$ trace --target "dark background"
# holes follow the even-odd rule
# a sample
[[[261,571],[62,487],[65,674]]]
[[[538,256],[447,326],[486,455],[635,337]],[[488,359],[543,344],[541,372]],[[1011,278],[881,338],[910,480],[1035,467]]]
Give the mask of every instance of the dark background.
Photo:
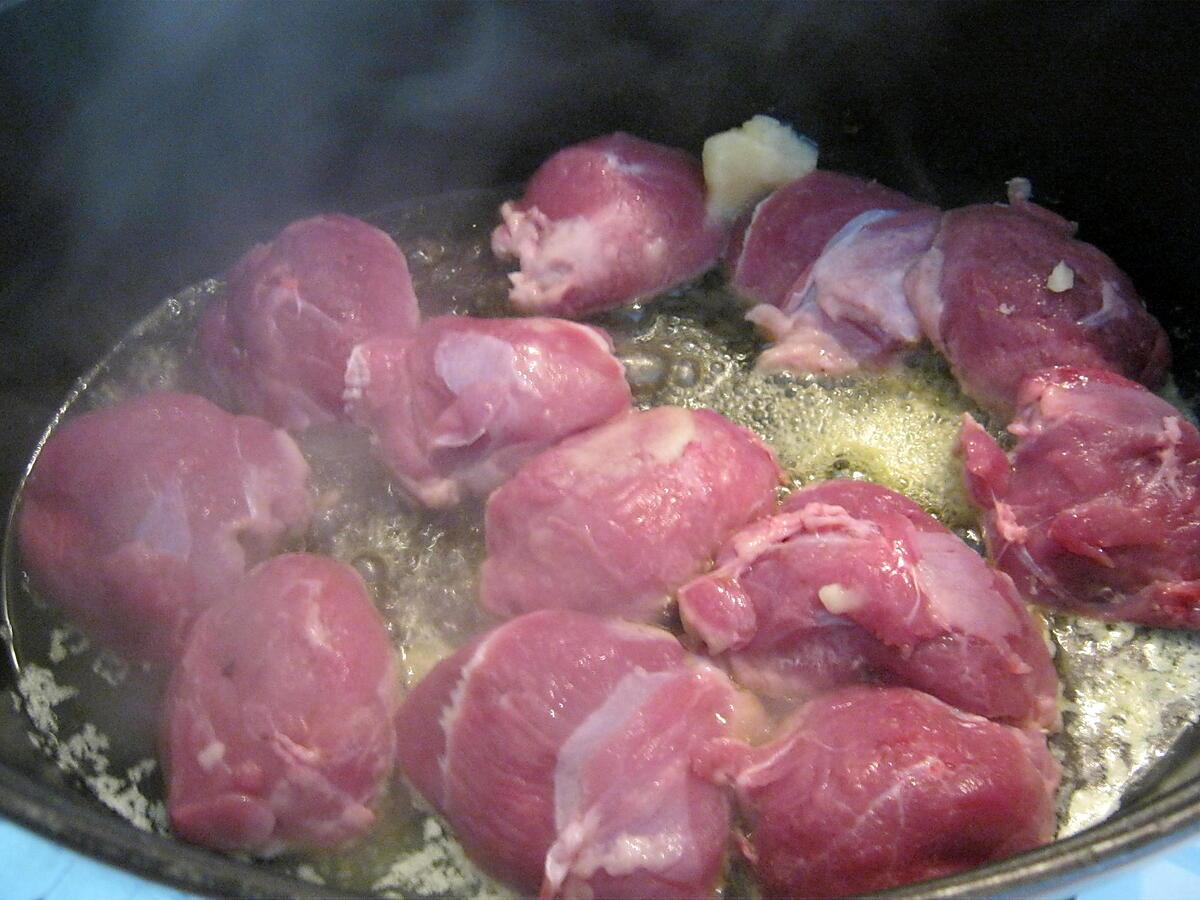
[[[521,180],[551,150],[618,127],[698,152],[705,136],[765,110],[790,121],[821,143],[821,165],[861,173],[941,204],[1001,198],[1004,180],[1019,173],[1033,179],[1036,197],[1082,223],[1082,232],[1125,266],[1189,357],[1197,234],[1200,8],[1193,4],[515,3],[71,2],[18,3],[0,14],[0,322],[0,483],[9,484],[69,383],[161,296],[226,267],[249,244],[299,216],[328,208],[362,213],[404,196]]]

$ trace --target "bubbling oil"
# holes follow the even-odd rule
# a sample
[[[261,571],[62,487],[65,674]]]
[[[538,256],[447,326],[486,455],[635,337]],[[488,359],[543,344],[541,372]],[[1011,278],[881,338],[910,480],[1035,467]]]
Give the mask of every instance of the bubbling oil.
[[[712,275],[658,298],[593,319],[611,333],[639,407],[667,404],[712,408],[756,432],[773,447],[793,487],[832,477],[871,479],[903,492],[978,547],[977,519],[964,493],[960,463],[954,453],[961,414],[969,411],[996,433],[995,426],[961,394],[940,357],[917,351],[896,371],[836,377],[765,375],[752,370],[761,344],[719,276]],[[481,506],[474,504],[436,515],[416,508],[395,489],[362,430],[340,425],[313,428],[297,438],[310,465],[315,514],[311,528],[293,547],[342,559],[359,570],[382,612],[399,655],[405,688],[410,688],[439,660],[494,623],[476,604],[479,568],[485,554]],[[21,668],[19,701],[31,718],[30,738],[69,776],[140,828],[166,831],[161,775],[156,771],[154,710],[161,687],[144,672],[93,646],[32,589],[17,563],[10,533],[5,546],[5,602],[13,652]],[[1060,834],[1072,833],[1104,817],[1195,720],[1200,703],[1200,656],[1194,636],[1053,616],[1049,633],[1064,683],[1066,729],[1052,743],[1066,770],[1060,801]],[[514,893],[481,873],[466,857],[446,824],[398,782],[382,798],[378,826],[349,848],[262,863],[329,887],[407,897],[510,897]],[[491,192],[465,192],[399,206],[376,218],[405,250],[425,316],[452,313],[492,316],[506,314],[506,273],[488,251],[488,231],[500,196]],[[155,389],[210,392],[193,355],[198,315],[223,286],[211,279],[166,301],[75,387],[63,410],[67,416]],[[724,891],[730,898],[755,894],[745,867],[733,863]]]

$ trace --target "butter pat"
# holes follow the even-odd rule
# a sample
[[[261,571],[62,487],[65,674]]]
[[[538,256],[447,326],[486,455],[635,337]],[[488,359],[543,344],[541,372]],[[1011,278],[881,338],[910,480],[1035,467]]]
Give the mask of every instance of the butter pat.
[[[756,115],[741,126],[715,135],[706,140],[703,150],[703,165],[708,194],[708,217],[715,220],[732,220],[779,187],[806,175],[817,166],[818,149],[814,142],[796,133],[791,127],[765,115]]]

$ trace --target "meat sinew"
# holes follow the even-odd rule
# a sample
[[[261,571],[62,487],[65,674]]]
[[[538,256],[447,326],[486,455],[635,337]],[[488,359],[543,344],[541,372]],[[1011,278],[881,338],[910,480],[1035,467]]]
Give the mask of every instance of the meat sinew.
[[[1056,368],[1026,378],[1019,389],[1017,417],[1008,428],[1018,439],[1009,458],[981,427],[966,415],[961,439],[969,489],[983,512],[989,554],[1031,601],[1104,619],[1136,622],[1163,627],[1200,628],[1200,434],[1180,411],[1139,385],[1104,370]]]
[[[631,397],[621,363],[613,356],[611,341],[602,330],[558,319],[480,319],[463,316],[446,316],[426,321],[411,338],[378,338],[362,343],[352,352],[346,375],[346,400],[350,416],[371,429],[383,456],[406,489],[428,507],[449,507],[467,495],[483,497],[513,474],[525,460],[569,435],[604,422],[629,408]]]
[[[156,392],[69,419],[45,444],[25,487],[18,525],[23,561],[35,583],[91,633],[133,659],[172,663],[194,618],[211,602],[228,594],[249,565],[277,550],[287,534],[305,527],[311,512],[306,487],[308,468],[292,438],[261,419],[231,415],[196,395]]]
[[[618,132],[564,149],[547,160],[532,177],[522,199],[501,205],[502,224],[493,232],[492,247],[498,257],[517,259],[521,270],[511,275],[511,303],[520,311],[578,317],[656,294],[704,272],[715,263],[727,237],[727,227],[706,217],[706,188],[699,162],[686,153]]]
[[[843,374],[861,367],[880,368],[892,363],[900,353],[922,341],[920,326],[909,307],[903,290],[905,275],[919,256],[927,249],[935,234],[939,213],[927,207],[911,211],[873,210],[853,218],[832,238],[804,278],[796,284],[782,310],[766,303],[753,308],[746,316],[775,343],[761,354],[756,364],[759,370]]]
[[[488,556],[482,567],[482,604],[496,614],[513,615],[541,608],[570,608],[648,620],[661,614],[674,591],[703,567],[733,531],[775,508],[775,489],[783,477],[771,451],[756,437],[713,411],[660,407],[645,411],[632,411],[607,424],[575,436],[533,458],[488,500],[485,522]]]
[[[760,327],[776,345],[763,352],[758,364],[763,369],[840,374],[864,365],[879,366],[891,361],[896,353],[922,340],[919,324],[909,307],[903,288],[906,271],[928,248],[936,232],[939,212],[878,184],[833,172],[816,171],[774,192],[758,206],[727,254],[731,287],[744,298],[758,304],[746,317]]]
[[[686,653],[672,635],[658,628],[552,609],[515,618],[443,660],[413,691],[397,718],[400,766],[417,790],[449,820],[470,856],[489,872],[527,891],[562,897],[700,897],[712,894],[722,867],[729,830],[728,802],[720,788],[692,774],[693,765],[709,742],[736,735],[736,728],[759,727],[756,704],[739,696],[727,678],[714,667]]]
[[[818,697],[801,708],[774,741],[754,751],[731,743],[714,751],[703,764],[717,779],[731,781],[750,830],[748,854],[767,896],[830,897],[871,892],[968,869],[1036,847],[1053,837],[1059,768],[1042,736],[961,712],[925,694],[906,688],[850,687]]]
[[[908,295],[928,337],[945,354],[963,390],[986,408],[1011,413],[1021,378],[1050,366],[1069,365],[1107,369],[1155,388],[1162,381],[1169,365],[1169,344],[1164,330],[1146,311],[1128,277],[1106,255],[1092,245],[1073,238],[1075,225],[1013,193],[1011,205],[984,204],[947,212],[932,247],[910,271],[907,280]]]
[[[172,829],[189,841],[222,850],[242,850],[267,857],[289,849],[333,847],[366,831],[376,820],[372,807],[393,768],[395,753],[394,716],[400,702],[396,658],[384,624],[359,576],[350,567],[331,559],[304,554],[276,557],[253,570],[228,599],[214,605],[197,621],[168,689],[162,740]]]
[[[371,336],[412,332],[420,317],[405,258],[389,236],[364,222],[344,215],[324,215],[292,223],[269,243],[253,247],[230,271],[225,295],[207,311],[201,323],[200,346],[207,368],[220,389],[246,411],[263,416],[284,427],[300,429],[339,418],[347,359],[353,346]]]
[[[733,290],[747,301],[783,307],[797,282],[806,275],[830,241],[848,222],[865,213],[883,210],[911,210],[919,206],[915,201],[901,193],[873,182],[826,170],[817,170],[775,191],[757,205],[751,216],[735,234],[725,258]]]
[[[1045,641],[1007,576],[990,569],[979,555],[907,498],[867,481],[836,480],[793,493],[778,515],[755,523],[733,537],[717,560],[719,568],[688,583],[677,595],[684,627],[714,654],[724,654],[739,682],[771,696],[796,700],[838,685],[868,681],[910,685],[972,713],[1050,729],[1058,728],[1057,676]]]

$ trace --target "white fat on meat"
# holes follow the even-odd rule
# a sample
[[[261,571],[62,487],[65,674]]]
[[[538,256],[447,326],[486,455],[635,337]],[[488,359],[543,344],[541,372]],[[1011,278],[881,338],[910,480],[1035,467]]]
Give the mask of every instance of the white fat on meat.
[[[434,353],[434,366],[436,374],[453,394],[460,395],[477,384],[503,384],[505,388],[514,391],[530,390],[530,386],[517,362],[517,353],[510,342],[485,334],[458,333],[445,337],[439,341]],[[505,399],[504,395],[496,395],[498,401]]]
[[[1178,497],[1183,490],[1180,481],[1182,470],[1179,448],[1184,436],[1179,417],[1171,416],[1163,418],[1163,428],[1159,442],[1160,467],[1149,483],[1153,486],[1164,482],[1170,491]]]
[[[1075,272],[1064,260],[1060,260],[1055,266],[1048,277],[1046,283],[1047,289],[1055,293],[1062,293],[1074,287]]]
[[[1102,305],[1096,311],[1078,320],[1078,324],[1092,328],[1098,328],[1115,319],[1130,316],[1133,308],[1128,299],[1121,295],[1119,288],[1106,279],[1101,286]],[[1074,280],[1072,274],[1071,285],[1073,286]]]
[[[601,748],[628,723],[662,686],[680,676],[678,672],[649,673],[639,669],[624,677],[605,701],[576,729],[559,750],[554,776],[555,822],[558,838],[546,856],[546,885],[557,891],[569,874],[586,879],[602,867],[612,875],[628,874],[638,868],[662,868],[678,860],[682,849],[681,842],[659,831],[649,835],[634,835],[626,831],[603,838],[600,846],[594,846],[604,819],[600,807],[606,796],[585,798],[584,772],[597,748]],[[631,860],[629,851],[640,843],[643,848],[654,844],[674,848],[673,854],[658,857],[642,852],[639,859]],[[666,819],[674,819],[673,813],[681,813],[686,827],[686,808],[667,810]],[[667,794],[676,801],[667,806],[683,807],[679,790]]]
[[[863,605],[864,599],[860,594],[839,584],[833,583],[818,588],[817,594],[822,606],[833,615],[841,615],[859,608]]]
[[[174,478],[162,489],[152,493],[147,510],[134,531],[133,539],[158,552],[180,558],[187,558],[192,549],[192,536],[188,518],[188,509],[179,478]],[[254,511],[252,505],[249,511],[252,518]]]
[[[910,262],[932,242],[937,218],[931,217],[905,227],[873,229],[869,226],[897,219],[900,211],[874,208],[848,221],[828,243],[798,294],[810,297],[831,319],[863,322],[902,342],[914,343],[922,339],[920,326],[905,296],[903,284]]]
[[[941,322],[944,309],[944,301],[940,288],[945,256],[938,247],[934,246],[916,261],[905,277],[904,286],[909,303],[926,337],[940,350],[944,350],[941,334]],[[1014,311],[1010,307],[1005,316]]]
[[[996,601],[996,590],[991,580],[992,575],[985,561],[952,533],[916,532],[912,538],[919,557],[914,572],[917,588],[928,604],[930,612],[948,631],[994,641],[1001,635],[1018,635],[1027,624],[1020,618],[1021,610]],[[1030,667],[1014,656],[1015,664],[1023,671],[1029,671]]]
[[[343,402],[347,406],[362,399],[364,390],[370,385],[370,367],[361,344],[356,344],[349,354],[344,379]]]
[[[213,740],[200,751],[197,755],[197,761],[205,771],[211,771],[224,758],[226,750],[225,744],[217,740]]]
[[[789,291],[780,312],[768,303],[753,308],[746,318],[765,331],[775,344],[761,355],[756,367],[764,371],[819,372],[836,375],[852,372],[864,365],[887,365],[897,353],[921,340],[923,330],[905,292],[906,276],[915,261],[927,250],[935,235],[939,216],[934,211],[877,208],[865,210],[849,219],[829,238],[816,260]]]
[[[475,671],[486,661],[490,647],[502,634],[502,630],[498,629],[480,642],[467,664],[463,667],[458,681],[450,696],[448,704],[444,707],[439,721],[439,725],[445,737],[445,751],[438,761],[444,779],[449,771],[449,760],[452,754],[459,716],[469,684]]]
[[[617,246],[606,239],[610,231],[620,231],[625,225],[619,220],[623,214],[619,208],[605,209],[590,217],[579,216],[555,221],[550,219],[535,206],[524,211],[509,201],[501,206],[501,216],[506,229],[498,229],[493,237],[493,251],[497,256],[513,256],[520,262],[520,270],[509,274],[511,285],[510,299],[524,311],[553,309],[574,286],[604,277],[617,251]]]
[[[562,452],[571,467],[583,472],[602,470],[610,478],[622,471],[611,467],[617,464],[624,464],[631,474],[646,464],[668,466],[680,459],[697,436],[694,418],[689,410],[672,407],[661,407],[656,410],[656,418],[651,428],[647,428],[644,420],[636,415],[629,415],[594,433],[589,440],[580,442]],[[637,453],[630,453],[630,447],[637,447]]]
[[[570,880],[587,880],[601,870],[612,876],[630,875],[641,870],[660,873],[672,868],[674,877],[696,878],[702,861],[692,852],[689,866],[689,848],[694,847],[687,785],[692,777],[692,757],[686,748],[693,732],[703,735],[704,727],[691,707],[700,704],[705,690],[729,690],[724,682],[705,683],[705,678],[723,679],[710,666],[695,670],[684,668],[652,673],[637,669],[624,676],[602,704],[587,717],[560,748],[554,775],[556,841],[547,855],[544,894],[557,892]],[[682,682],[695,682],[688,708],[678,710],[668,727],[677,737],[676,743],[659,733],[654,744],[635,754],[621,757],[613,772],[611,753],[622,753],[623,732],[639,729],[639,722],[664,691]],[[635,793],[629,792],[624,774],[643,786]]]

